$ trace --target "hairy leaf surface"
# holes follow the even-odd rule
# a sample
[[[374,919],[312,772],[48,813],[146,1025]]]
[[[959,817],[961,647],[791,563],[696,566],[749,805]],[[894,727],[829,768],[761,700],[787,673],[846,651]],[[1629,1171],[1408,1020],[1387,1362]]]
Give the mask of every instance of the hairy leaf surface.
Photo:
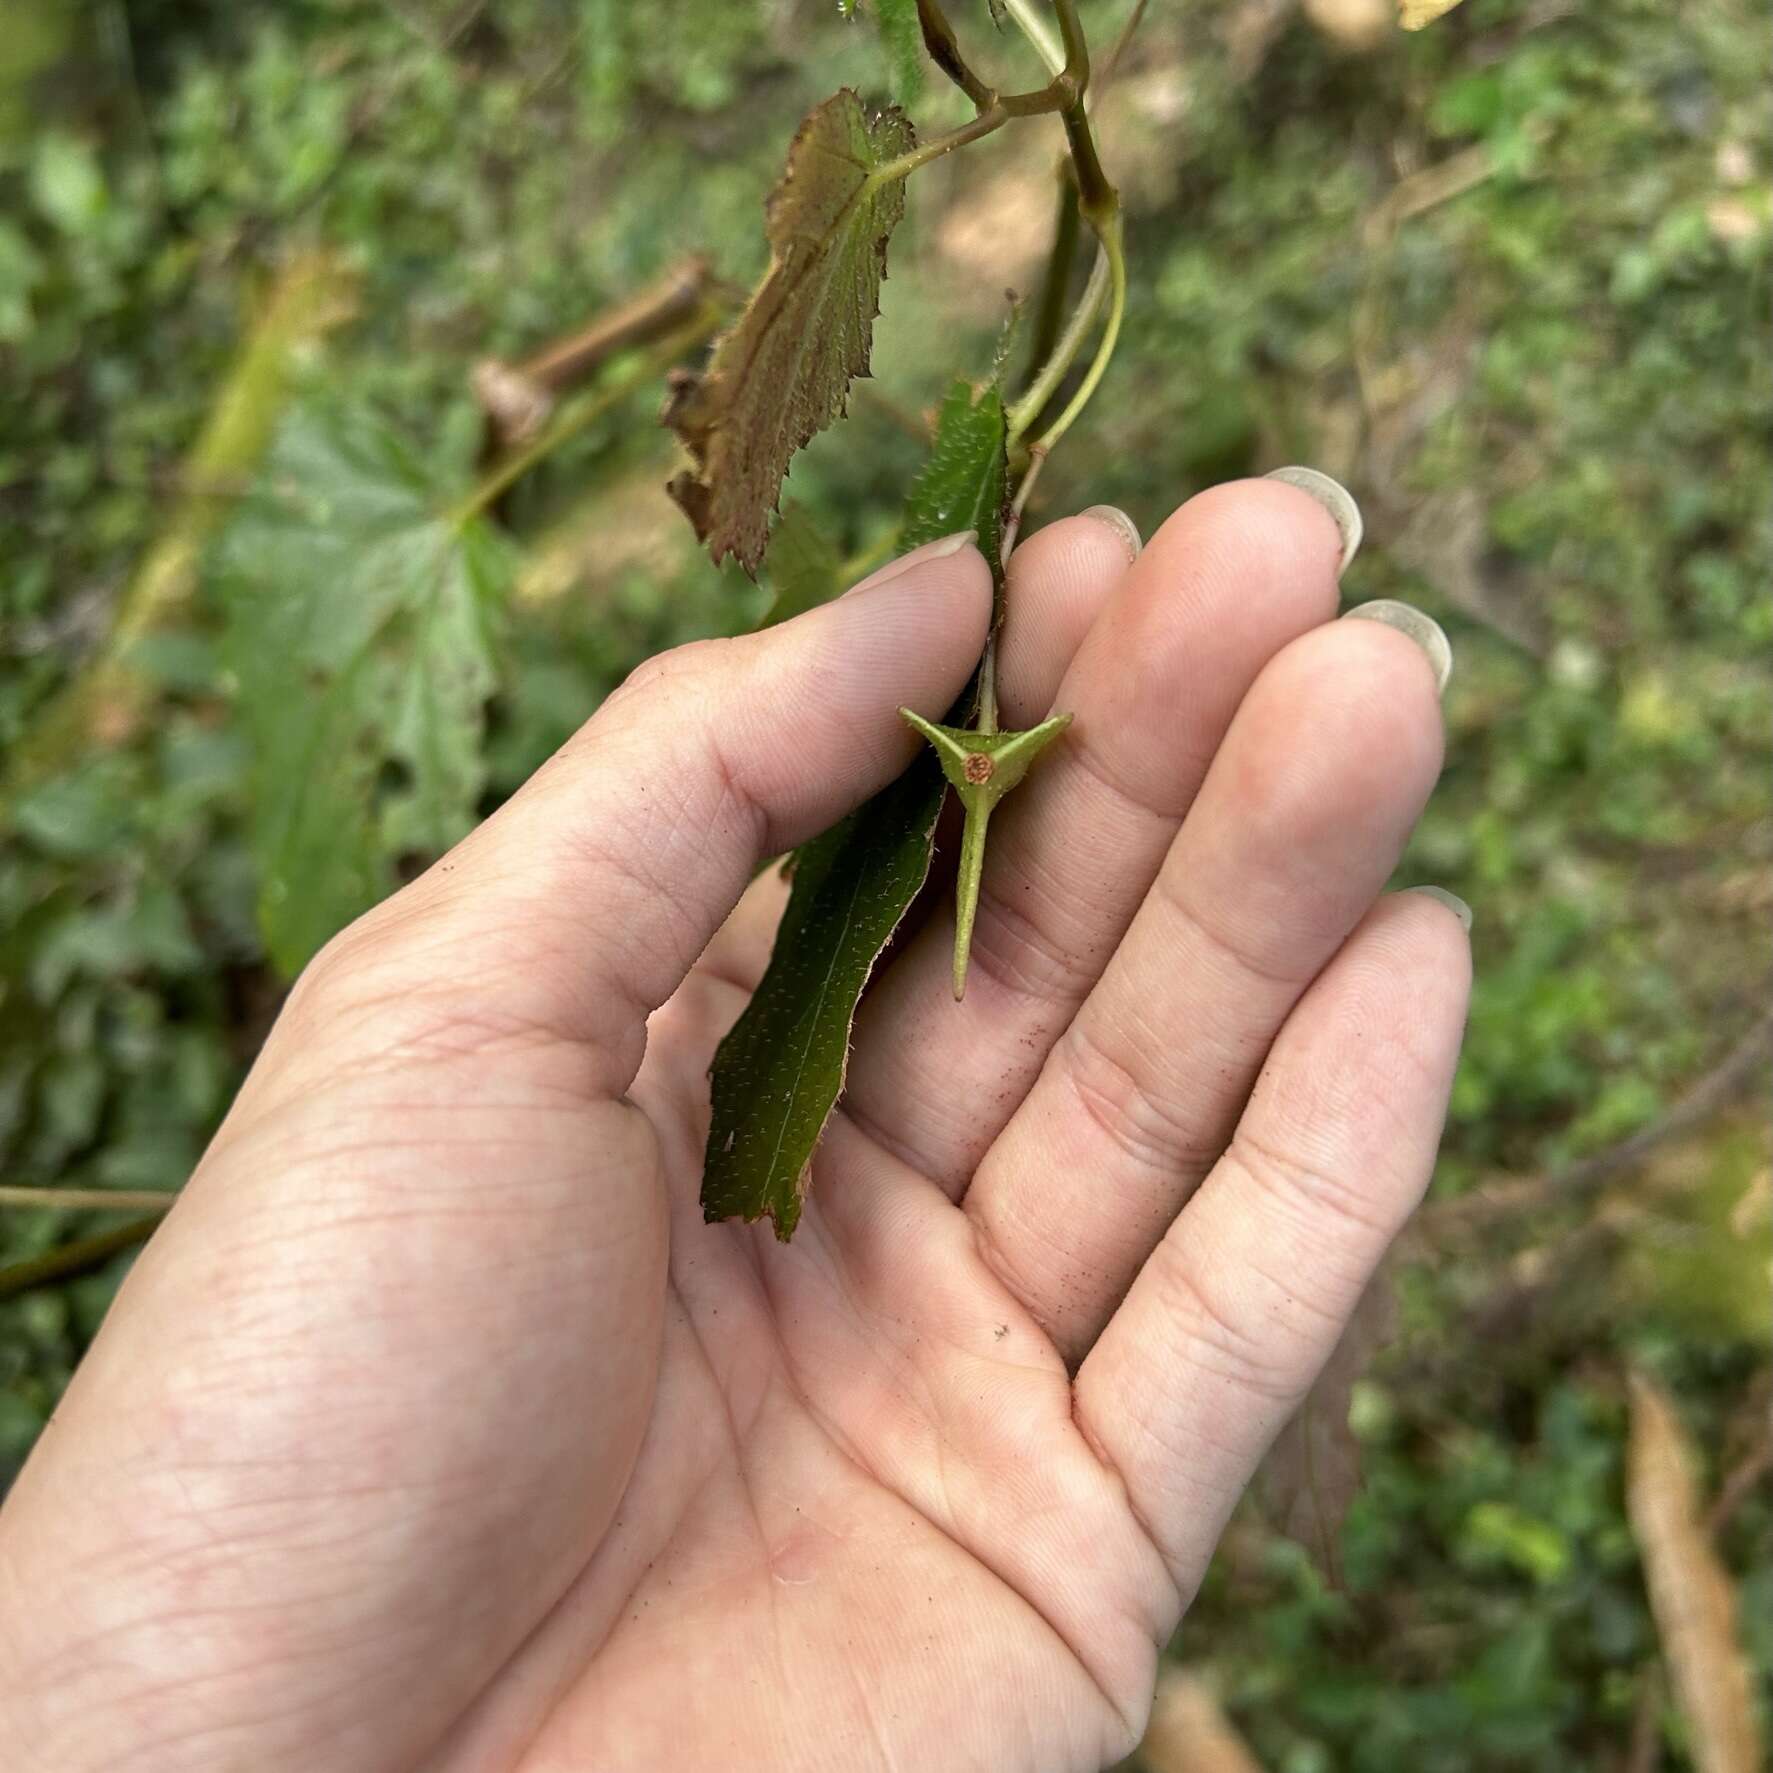
[[[778,1237],[788,1239],[798,1221],[814,1148],[842,1088],[853,1018],[868,975],[927,876],[934,830],[948,786],[933,751],[922,748],[896,781],[798,852],[791,895],[766,975],[716,1055],[712,1073],[712,1114],[701,1195],[707,1219],[771,1217]],[[908,501],[900,545],[906,550],[964,529],[973,528],[996,576],[1001,576],[999,549],[1007,479],[1004,408],[995,388],[975,399],[967,383],[958,382],[943,404],[933,454]]]
[[[978,394],[963,377],[953,382],[940,408],[931,456],[907,498],[900,542],[902,552],[968,529],[976,532],[980,549],[992,565],[994,576],[1001,579],[1001,544],[1007,505],[1007,462],[1005,454],[1005,409],[995,385]]]
[[[260,919],[269,953],[284,973],[295,973],[331,934],[389,891],[399,855],[437,853],[469,830],[484,780],[481,753],[484,703],[495,682],[493,626],[511,581],[511,548],[482,518],[450,515],[446,491],[380,420],[362,410],[312,404],[295,412],[272,446],[262,487],[242,503],[220,553],[219,578],[227,619],[225,648],[254,755],[253,848],[260,872]]]
[[[921,93],[923,82],[923,41],[916,0],[875,0],[877,19],[890,66],[894,96],[902,104],[914,103]]]
[[[904,180],[873,176],[916,143],[910,122],[895,106],[871,117],[854,91],[845,87],[807,115],[791,146],[784,176],[768,201],[766,229],[773,256],[767,273],[740,318],[718,341],[705,372],[679,386],[665,419],[686,445],[694,463],[668,487],[717,563],[731,553],[753,574],[766,551],[768,518],[794,452],[845,411],[850,382],[867,371],[889,236],[904,212]]]
[[[921,93],[923,78],[923,47],[917,0],[873,0],[873,9],[890,66],[894,96],[903,104],[913,103]],[[839,10],[845,19],[854,19],[858,9],[858,0],[839,0]]]

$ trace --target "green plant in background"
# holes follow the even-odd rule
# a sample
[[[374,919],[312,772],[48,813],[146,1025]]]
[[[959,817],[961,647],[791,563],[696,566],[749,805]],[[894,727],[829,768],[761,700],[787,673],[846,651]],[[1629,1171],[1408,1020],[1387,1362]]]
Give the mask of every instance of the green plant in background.
[[[1760,9],[1722,0],[1676,14],[1647,0],[1578,11],[1474,0],[1423,36],[1360,35],[1359,8],[1194,0],[1152,7],[1092,121],[1134,234],[1124,324],[1082,439],[1043,466],[1028,517],[1113,497],[1148,528],[1197,486],[1289,460],[1315,462],[1353,486],[1369,520],[1359,593],[1423,602],[1455,638],[1448,769],[1404,876],[1443,880],[1478,907],[1478,988],[1434,1203],[1399,1269],[1395,1340],[1303,1438],[1340,1461],[1350,1435],[1365,1471],[1336,1543],[1341,1583],[1248,1510],[1183,1634],[1270,1769],[1617,1765],[1644,1729],[1668,1768],[1698,1764],[1666,1682],[1625,1505],[1626,1360],[1656,1373],[1689,1425],[1756,1679],[1773,1670],[1773,1517],[1750,1472],[1765,1406],[1766,1133],[1731,1106],[1764,1063],[1762,927],[1768,906],[1769,387],[1764,338],[1771,160],[1758,89],[1768,43]],[[877,114],[890,94],[933,138],[975,112],[902,27],[892,55],[826,3],[641,9],[587,0],[233,7],[112,0],[0,107],[30,126],[0,132],[0,742],[11,765],[103,649],[124,589],[186,509],[213,526],[182,597],[126,650],[136,719],[92,724],[0,809],[0,1185],[107,1193],[118,1213],[68,1206],[0,1212],[0,1261],[75,1256],[71,1277],[0,1302],[0,1478],[40,1430],[128,1260],[87,1250],[188,1174],[276,1006],[262,748],[325,705],[340,737],[337,847],[373,898],[514,787],[642,656],[817,601],[893,550],[954,370],[990,365],[1003,284],[1040,293],[1051,167],[1017,148],[1059,127],[1016,124],[920,170],[850,419],[797,454],[757,591],[736,571],[710,572],[658,489],[670,472],[648,405],[684,311],[551,393],[541,429],[497,458],[544,446],[466,527],[501,555],[472,577],[454,520],[495,473],[470,363],[525,365],[694,251],[752,282],[766,269],[757,212],[799,119],[843,85]],[[327,584],[274,625],[266,552],[237,546],[314,508],[289,459],[321,461],[339,409],[387,510],[319,491],[389,569],[364,609]],[[294,351],[263,475],[198,463],[205,418],[289,268],[316,248],[334,265],[325,319]],[[366,689],[460,637],[480,727],[456,752],[426,746],[424,716]],[[233,659],[249,621],[309,651],[276,680],[276,708],[248,706]],[[1080,262],[1055,309],[1036,293],[1014,360],[1048,359],[1091,269]],[[302,935],[275,937],[285,966],[356,903],[343,896]],[[1080,0],[1092,41],[1113,42],[1123,0]],[[991,44],[986,9],[951,0],[956,33]],[[705,338],[734,310],[725,288],[703,280]],[[375,624],[354,680],[351,618]]]

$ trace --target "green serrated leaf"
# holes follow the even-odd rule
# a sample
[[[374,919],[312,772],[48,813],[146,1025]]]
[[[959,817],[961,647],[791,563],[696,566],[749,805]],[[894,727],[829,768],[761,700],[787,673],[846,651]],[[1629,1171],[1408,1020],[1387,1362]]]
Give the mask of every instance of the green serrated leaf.
[[[952,384],[940,408],[931,456],[907,498],[900,538],[901,552],[970,529],[977,533],[979,547],[998,575],[1008,491],[1005,408],[995,385],[978,393],[963,377]]]
[[[948,787],[934,752],[924,748],[896,781],[798,853],[791,895],[767,973],[714,1058],[712,1112],[701,1191],[707,1219],[771,1217],[778,1238],[789,1239],[798,1220],[812,1155],[842,1087],[853,1016],[869,974],[927,876],[934,830]],[[972,528],[996,576],[1001,578],[1000,549],[1007,477],[1005,409],[995,388],[976,397],[964,381],[956,383],[943,404],[930,460],[907,501],[901,550]],[[970,690],[950,718],[971,703]]]
[[[242,503],[218,553],[218,580],[227,621],[224,648],[253,755],[252,845],[260,873],[260,922],[269,953],[280,970],[292,975],[328,937],[390,890],[398,856],[441,851],[469,829],[484,780],[480,751],[484,705],[495,681],[493,626],[513,576],[510,546],[481,518],[452,515],[447,493],[389,429],[367,411],[318,404],[296,409],[272,445],[262,486]]]
[[[850,382],[866,373],[889,236],[904,212],[903,178],[876,179],[873,175],[916,145],[912,125],[895,106],[871,117],[854,91],[845,87],[807,115],[790,148],[786,169],[766,208],[771,265],[739,320],[718,340],[706,372],[679,387],[665,418],[690,451],[694,467],[677,476],[668,487],[717,563],[731,553],[753,574],[766,551],[768,518],[794,452],[844,411]]]
[[[836,543],[804,506],[791,502],[785,505],[772,533],[765,567],[775,596],[760,627],[772,626],[826,603],[842,589],[843,558]]]

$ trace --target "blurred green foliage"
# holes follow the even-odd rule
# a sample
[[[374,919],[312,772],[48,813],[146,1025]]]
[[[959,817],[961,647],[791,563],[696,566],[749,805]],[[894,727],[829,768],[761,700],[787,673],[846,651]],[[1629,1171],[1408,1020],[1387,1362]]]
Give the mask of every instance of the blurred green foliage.
[[[1477,991],[1436,1200],[1506,1175],[1539,1176],[1650,1124],[1763,1013],[1773,872],[1769,763],[1773,442],[1766,327],[1773,157],[1763,108],[1770,24],[1750,0],[1571,8],[1536,0],[1474,0],[1435,29],[1356,52],[1284,4],[1155,5],[1105,115],[1109,162],[1129,193],[1133,298],[1123,345],[1100,399],[1041,483],[1045,511],[1113,499],[1148,528],[1199,485],[1292,459],[1326,467],[1354,487],[1370,523],[1348,594],[1408,596],[1442,619],[1455,644],[1447,773],[1402,874],[1447,884],[1476,906]],[[119,592],[183,489],[180,466],[261,293],[295,252],[320,245],[350,265],[357,316],[307,363],[303,402],[347,394],[414,453],[413,484],[460,486],[480,442],[470,363],[533,349],[692,250],[743,280],[762,263],[759,207],[798,115],[843,81],[880,95],[890,82],[875,34],[814,0],[630,8],[616,0],[287,0],[12,0],[0,53],[0,746],[11,752],[96,648]],[[1654,1639],[1621,1500],[1624,1360],[1648,1363],[1680,1399],[1717,1480],[1764,1409],[1767,1222],[1742,1204],[1768,1159],[1764,1129],[1730,1118],[1602,1194],[1419,1243],[1403,1276],[1402,1335],[1354,1398],[1368,1465],[1335,1592],[1297,1549],[1240,1520],[1180,1643],[1224,1673],[1233,1711],[1276,1773],[1620,1765]],[[157,697],[153,720],[6,802],[0,847],[0,1172],[9,1183],[176,1187],[190,1170],[274,1013],[281,989],[257,919],[251,705],[299,734],[310,675],[260,688],[225,656],[222,614],[241,582],[216,550],[188,615],[139,650]],[[502,508],[516,545],[480,760],[449,762],[456,791],[494,805],[649,651],[757,619],[766,594],[707,568],[659,492],[671,459],[641,395],[560,449]],[[976,174],[932,173],[896,243],[870,397],[798,461],[790,489],[854,555],[880,547],[921,450],[907,425],[966,356],[985,367],[1008,273],[957,246],[969,208],[1005,256],[1051,212],[1045,164],[990,145]],[[123,1265],[0,1307],[0,1482],[25,1454],[103,1313]],[[1723,1535],[1757,1668],[1773,1671],[1773,1506],[1751,1495]],[[44,1250],[95,1221],[43,1211],[0,1215],[0,1259]],[[448,810],[408,821],[415,859],[453,830]],[[1665,1766],[1686,1765],[1679,1719],[1665,1714]],[[1085,19],[1106,40],[1123,8],[1090,0]]]

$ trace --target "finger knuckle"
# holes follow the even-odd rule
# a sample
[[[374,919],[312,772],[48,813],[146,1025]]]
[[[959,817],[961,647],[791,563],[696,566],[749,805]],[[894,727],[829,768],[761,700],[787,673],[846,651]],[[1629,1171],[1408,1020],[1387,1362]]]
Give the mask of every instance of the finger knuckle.
[[[1234,1137],[1226,1157],[1266,1200],[1311,1227],[1318,1236],[1328,1230],[1358,1233],[1361,1244],[1388,1239],[1395,1229],[1392,1220],[1366,1187],[1334,1165],[1311,1162],[1302,1155],[1282,1149],[1250,1128],[1241,1128]]]
[[[699,695],[705,685],[731,670],[735,662],[735,643],[729,639],[710,637],[692,641],[653,655],[636,666],[604,703],[604,712],[628,712],[637,704],[651,707]]]
[[[1179,1342],[1198,1371],[1272,1404],[1290,1407],[1299,1395],[1300,1385],[1290,1337],[1275,1335],[1268,1317],[1247,1298],[1233,1297],[1216,1271],[1167,1239],[1151,1260],[1150,1273],[1163,1317],[1174,1326]]]
[[[1203,1144],[1191,1124],[1170,1099],[1170,1092],[1153,1070],[1149,1057],[1139,1058],[1081,1017],[1070,1029],[1064,1047],[1066,1077],[1079,1106],[1118,1152],[1141,1168],[1198,1179],[1217,1154]]]

